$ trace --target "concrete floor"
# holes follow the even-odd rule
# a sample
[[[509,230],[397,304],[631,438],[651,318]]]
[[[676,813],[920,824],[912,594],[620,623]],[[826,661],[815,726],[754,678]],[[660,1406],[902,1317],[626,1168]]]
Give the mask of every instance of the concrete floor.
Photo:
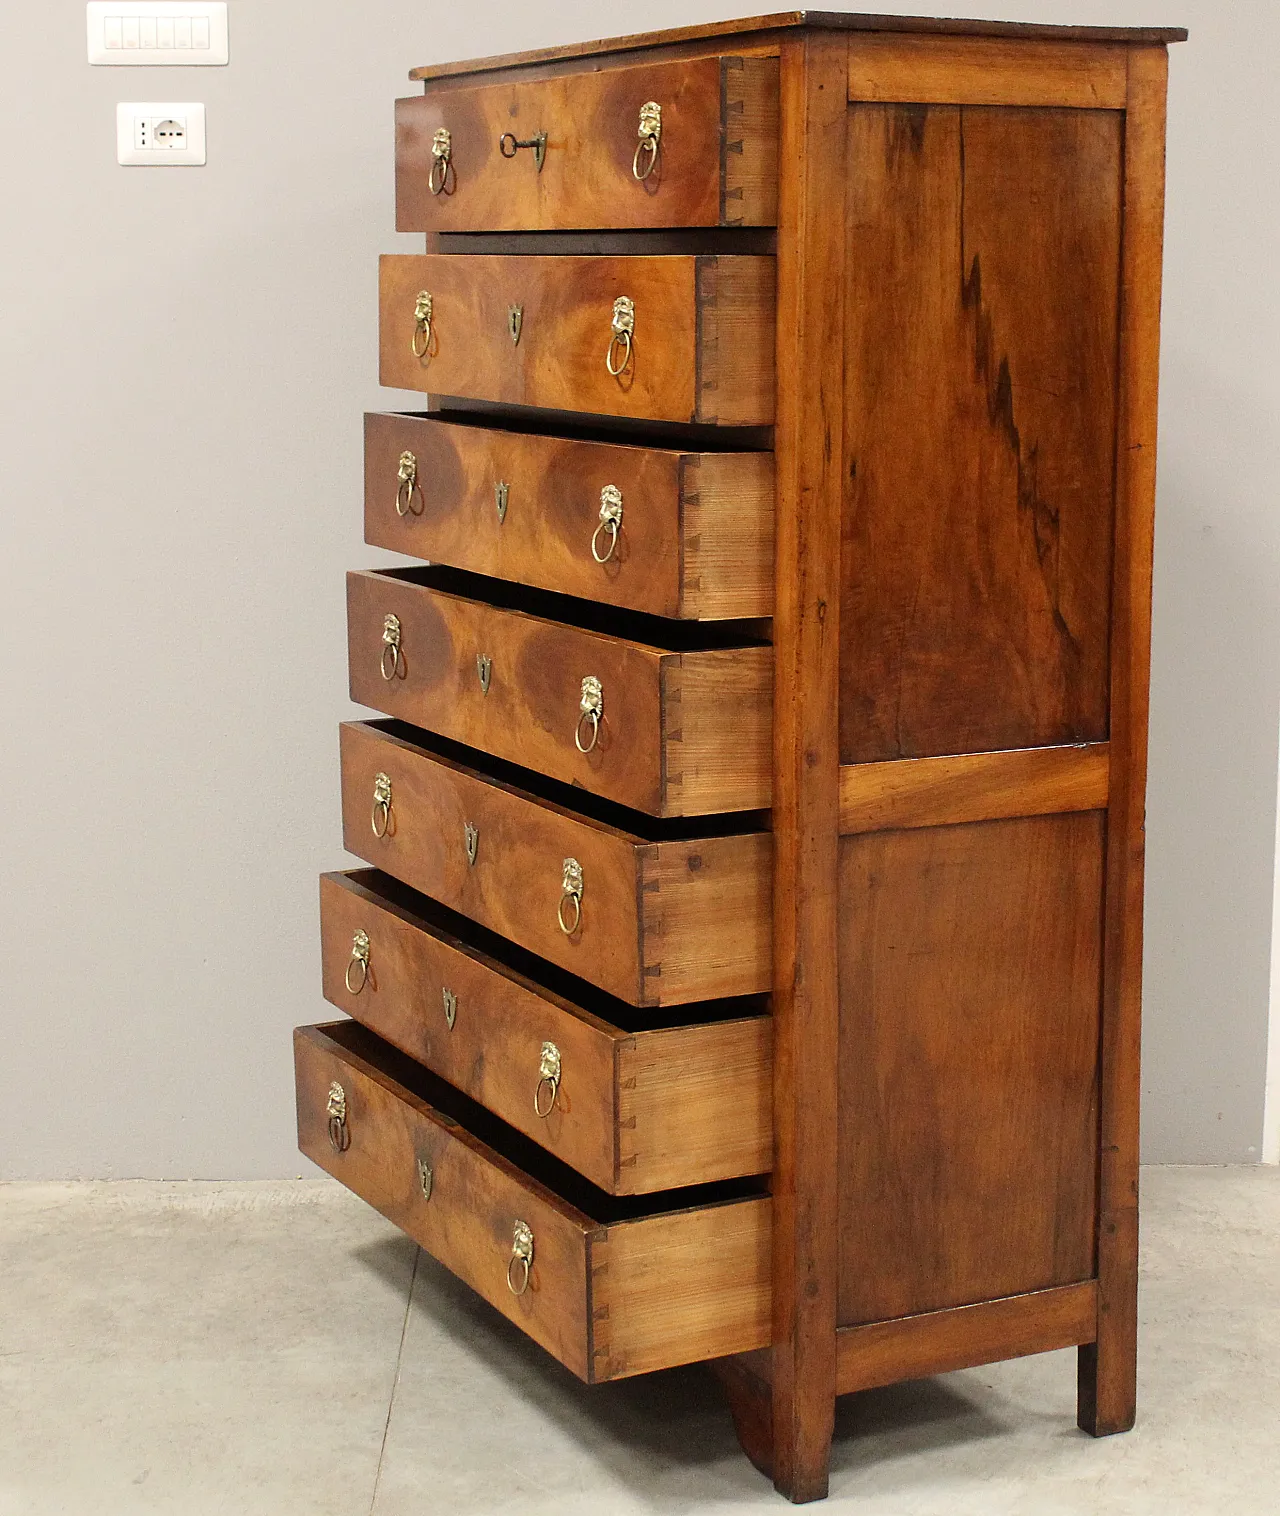
[[[286,1184],[61,1184],[0,1186],[0,1516],[101,1516],[159,1512],[198,1516],[551,1516],[780,1512],[786,1508],[740,1454],[717,1387],[699,1367],[589,1390],[335,1183]],[[1140,1424],[1131,1435],[1095,1443],[1074,1429],[1074,1354],[1053,1354],[870,1393],[839,1402],[829,1510],[869,1516],[1172,1516],[1275,1516],[1280,1503],[1280,1170],[1158,1169],[1145,1173]]]

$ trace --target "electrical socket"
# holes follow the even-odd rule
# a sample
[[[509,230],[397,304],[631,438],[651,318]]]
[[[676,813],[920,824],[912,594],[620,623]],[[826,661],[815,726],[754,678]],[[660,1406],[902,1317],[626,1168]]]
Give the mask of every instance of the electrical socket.
[[[117,105],[117,162],[129,166],[202,166],[206,163],[205,108],[203,103],[122,102]]]

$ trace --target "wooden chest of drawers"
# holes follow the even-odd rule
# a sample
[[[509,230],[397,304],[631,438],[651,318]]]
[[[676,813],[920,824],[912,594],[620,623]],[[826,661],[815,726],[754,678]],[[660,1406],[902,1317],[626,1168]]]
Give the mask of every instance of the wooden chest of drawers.
[[[405,1230],[571,1370],[592,1382],[703,1360],[717,1368],[746,1452],[795,1501],[823,1495],[837,1395],[1024,1353],[1079,1347],[1079,1423],[1097,1436],[1129,1428],[1135,1413],[1138,1053],[1146,728],[1167,44],[1184,33],[793,14],[414,71],[425,92],[396,104],[397,228],[426,234],[425,252],[381,262],[382,382],[427,396],[425,412],[366,417],[365,539],[419,563],[348,576],[351,695],[381,717],[341,729],[343,840],[367,868],[321,880],[324,996],[351,1019],[296,1033],[300,1147]]]

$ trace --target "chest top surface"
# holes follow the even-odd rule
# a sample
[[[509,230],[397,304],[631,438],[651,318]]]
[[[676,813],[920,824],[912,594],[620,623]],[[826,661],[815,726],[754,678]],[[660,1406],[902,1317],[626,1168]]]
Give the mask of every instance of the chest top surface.
[[[821,11],[787,11],[586,42],[580,42],[489,57],[432,64],[410,70],[411,80],[424,81],[632,51],[768,32],[792,32],[801,29],[1088,42],[1162,44],[1186,41],[1187,29],[1172,27],[1112,27],[1059,25],[952,18],[936,18]]]

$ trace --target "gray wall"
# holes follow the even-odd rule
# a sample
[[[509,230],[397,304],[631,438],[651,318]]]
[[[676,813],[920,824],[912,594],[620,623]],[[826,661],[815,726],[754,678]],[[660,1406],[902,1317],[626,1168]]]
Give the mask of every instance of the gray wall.
[[[392,233],[391,102],[411,64],[716,17],[724,4],[653,0],[641,12],[602,3],[431,7],[405,0],[232,0],[232,65],[226,70],[104,70],[85,65],[83,5],[8,8],[0,94],[7,124],[2,392],[5,728],[0,744],[5,1131],[0,1176],[269,1176],[299,1172],[291,1128],[290,1026],[325,1014],[318,990],[316,873],[340,863],[335,725],[346,716],[342,570],[378,559],[359,542],[360,411],[397,402],[375,384],[375,254],[413,243]],[[1154,1160],[1247,1161],[1257,1156],[1262,1119],[1280,666],[1277,655],[1276,300],[1264,249],[1276,235],[1276,108],[1269,75],[1280,49],[1280,10],[1267,3],[1011,3],[967,10],[1035,19],[1189,23],[1195,38],[1173,58],[1168,266],[1150,805],[1146,1139]],[[210,165],[202,170],[122,170],[114,164],[114,101],[160,97],[208,101]]]

